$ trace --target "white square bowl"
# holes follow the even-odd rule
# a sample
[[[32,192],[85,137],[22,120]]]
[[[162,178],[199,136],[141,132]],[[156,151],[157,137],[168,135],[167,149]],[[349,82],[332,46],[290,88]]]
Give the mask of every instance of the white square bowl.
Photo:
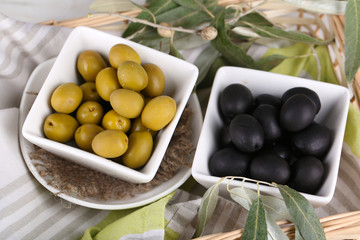
[[[233,83],[239,83],[244,85],[249,88],[254,96],[265,93],[280,97],[287,90],[294,87],[306,87],[315,91],[319,96],[322,104],[320,112],[316,116],[315,120],[327,126],[332,131],[332,144],[329,151],[323,160],[325,168],[325,179],[319,191],[315,194],[302,193],[314,207],[319,207],[325,205],[332,199],[335,189],[340,161],[344,135],[350,98],[349,90],[344,87],[336,85],[312,80],[255,70],[233,67],[222,67],[218,71],[215,77],[208,103],[203,125],[197,147],[192,168],[192,175],[198,183],[208,188],[218,182],[221,178],[210,175],[208,164],[209,159],[219,148],[216,143],[216,134],[224,125],[218,106],[220,94],[225,87]],[[262,193],[280,197],[282,197],[278,189],[270,186],[260,185],[259,188]],[[254,190],[258,189],[256,183],[249,182],[245,182],[244,187]],[[223,181],[221,185],[221,194],[228,196],[225,186],[229,181]],[[230,187],[240,187],[242,183],[241,181],[231,181]]]
[[[116,36],[86,27],[77,27],[70,34],[57,58],[34,103],[24,123],[22,130],[23,136],[30,142],[52,153],[79,164],[129,182],[142,183],[151,181],[155,175],[158,169],[182,113],[193,90],[198,74],[198,70],[196,66],[190,63],[164,53],[136,43]],[[79,83],[78,74],[76,68],[76,64],[77,56],[83,51],[88,49],[97,51],[107,58],[110,48],[114,45],[119,43],[127,44],[136,50],[139,54],[143,63],[153,63],[159,66],[164,73],[166,80],[166,87],[163,94],[173,97],[176,102],[177,108],[174,118],[166,127],[159,132],[154,142],[154,149],[150,159],[144,167],[140,170],[135,170],[127,167],[108,159],[103,158],[70,145],[56,142],[45,138],[43,131],[43,123],[45,118],[53,111],[50,105],[50,97],[54,89],[61,84],[67,82]]]

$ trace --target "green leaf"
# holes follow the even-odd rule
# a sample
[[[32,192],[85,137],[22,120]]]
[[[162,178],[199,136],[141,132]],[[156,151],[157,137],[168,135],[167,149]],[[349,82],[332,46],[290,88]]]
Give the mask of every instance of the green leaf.
[[[180,52],[179,52],[171,40],[170,43],[170,49],[169,53],[170,55],[178,58],[184,60],[184,58]]]
[[[314,38],[307,34],[297,31],[286,31],[280,28],[276,27],[263,26],[257,25],[247,22],[242,22],[244,23],[250,27],[258,34],[263,37],[279,39],[285,40],[289,40],[297,42],[302,42],[319,45],[327,45],[333,41],[333,39],[323,40]]]
[[[269,71],[277,66],[281,63],[284,62],[282,61],[288,58],[288,57],[281,55],[280,55],[274,54],[276,55],[271,55],[260,59],[257,63],[260,67],[261,69],[265,71]]]
[[[191,34],[187,33],[176,32],[174,38],[174,43],[176,43],[177,48],[181,50],[191,49],[199,47],[203,45],[209,41],[207,41],[202,39],[199,35],[195,34]]]
[[[194,66],[195,65],[198,67],[199,71],[199,75],[197,81],[197,85],[203,81],[203,80],[206,76],[208,72],[215,60],[219,56],[219,52],[211,45],[207,47],[199,54],[199,55],[194,62]]]
[[[211,16],[202,9],[196,9],[196,10],[188,8],[181,6],[179,6],[163,13],[157,16],[157,20],[160,22],[166,22],[170,23],[174,26],[180,26],[184,28],[194,28],[199,25],[203,23],[207,22],[211,20]],[[210,2],[206,3],[206,8],[211,12],[215,10],[217,6],[217,1],[208,1]]]
[[[290,220],[290,216],[287,210],[286,204],[285,203],[283,199],[268,195],[261,195],[260,197],[263,203],[265,209],[269,216],[270,217],[275,220]],[[230,192],[230,195],[233,200],[237,202],[246,209],[249,210],[250,208],[251,202],[255,200],[256,199],[258,195],[256,194],[258,193],[253,190],[249,189],[240,187],[236,188],[232,188]]]
[[[297,227],[295,225],[295,239],[298,240],[304,240],[299,231]]]
[[[325,234],[321,224],[312,206],[307,199],[298,192],[285,185],[277,185],[278,188],[285,202],[289,212],[292,218],[292,221],[298,229],[302,237],[307,240],[318,240],[322,239],[325,240]]]
[[[265,214],[267,226],[268,235],[268,239],[277,240],[289,240],[287,236],[286,235],[275,221],[275,220],[271,218],[265,208]]]
[[[205,193],[200,204],[198,215],[198,224],[195,232],[193,238],[197,238],[197,237],[201,236],[202,233],[206,224],[210,219],[216,207],[219,197],[219,182],[208,189]]]
[[[345,49],[345,72],[346,78],[348,82],[352,82],[353,79],[360,66],[360,0],[349,0],[346,8],[345,21],[345,45],[344,43]]]
[[[168,38],[164,38],[157,34],[156,29],[152,28],[146,28],[146,30],[139,33],[134,36],[131,40],[141,44],[165,52],[169,52],[170,48],[170,42]],[[182,50],[190,49],[199,47],[209,41],[204,40],[199,36],[195,34],[184,33],[180,32],[176,32],[173,40],[176,45],[177,49]]]
[[[171,0],[157,0],[159,1],[154,1],[147,7],[147,11],[143,11],[136,17],[139,19],[147,20],[148,21],[153,22],[153,17],[148,11],[151,11],[155,16],[164,12],[168,11],[173,8],[177,7],[178,5]],[[134,22],[130,24],[129,25],[122,35],[124,38],[132,35],[144,28],[145,25],[141,23],[134,23]]]
[[[204,79],[198,82],[197,87],[196,85],[196,90],[198,90],[210,88],[213,84],[214,79],[217,72],[219,68],[224,66],[228,66],[229,64],[223,57],[219,57],[215,59],[207,73]]]
[[[138,7],[129,0],[109,0],[105,1],[101,0],[94,0],[89,6],[89,10],[95,12],[105,12],[112,13],[129,11],[139,9]]]
[[[221,11],[212,22],[211,25],[217,29],[219,35],[215,39],[211,41],[213,45],[224,57],[229,63],[235,66],[244,67],[255,69],[259,68],[252,57],[248,55],[241,47],[231,42],[228,36],[226,30],[227,32],[225,21],[225,16],[224,11]]]
[[[205,4],[211,2],[216,3],[217,6],[217,0],[213,1],[215,0],[205,1],[205,2],[201,0],[175,0],[173,1],[180,5],[193,10],[199,10],[203,11],[208,14],[212,17],[213,16]]]
[[[267,227],[265,215],[265,211],[261,200],[259,197],[252,202],[251,207],[248,214],[243,233],[241,239],[246,240],[256,240],[267,239]]]
[[[251,23],[256,25],[265,26],[273,26],[273,24],[262,15],[260,13],[256,12],[252,12],[252,13],[247,14],[243,16],[238,19],[237,23],[234,24],[234,26],[244,26],[246,25],[241,22],[246,22]]]
[[[262,200],[265,211],[265,215],[267,224],[268,238],[275,240],[288,240],[287,236],[284,233],[281,229],[276,223],[275,220],[279,220],[290,219],[290,215],[288,213],[284,200],[273,196],[267,195],[260,195],[260,199]],[[257,192],[246,188],[242,188],[232,188],[230,191],[230,195],[233,200],[237,202],[247,210],[251,209],[251,202],[255,200],[258,196]]]
[[[200,0],[173,0],[173,1],[182,6],[190,9],[197,10],[201,10],[205,8],[206,8],[205,4],[211,2],[218,2],[215,0],[206,1]]]

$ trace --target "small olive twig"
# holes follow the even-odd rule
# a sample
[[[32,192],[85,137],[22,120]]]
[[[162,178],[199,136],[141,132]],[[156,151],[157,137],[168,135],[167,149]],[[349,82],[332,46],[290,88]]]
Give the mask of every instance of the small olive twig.
[[[218,182],[222,182],[222,181],[227,179],[230,181],[226,184],[226,188],[229,193],[232,193],[237,196],[241,198],[245,198],[244,197],[234,192],[230,189],[230,184],[233,180],[237,179],[241,179],[242,181],[241,188],[242,188],[244,193],[246,196],[246,200],[250,202],[248,203],[251,203],[251,201],[247,194],[245,190],[244,183],[247,181],[251,182],[255,182],[257,185],[258,194],[260,194],[259,185],[260,183],[266,185],[274,187],[276,187],[276,184],[263,181],[261,181],[245,177],[233,176],[226,176],[228,177],[224,177]]]
[[[133,17],[126,16],[119,13],[115,13],[97,12],[99,13],[94,13],[88,14],[88,17],[97,16],[118,16],[130,21],[138,23],[142,23],[142,24],[150,26],[156,28],[166,29],[175,31],[188,33],[195,34],[199,33],[201,31],[199,30],[191,29],[187,29],[180,27],[175,27],[158,24],[150,22],[146,20],[140,19]]]

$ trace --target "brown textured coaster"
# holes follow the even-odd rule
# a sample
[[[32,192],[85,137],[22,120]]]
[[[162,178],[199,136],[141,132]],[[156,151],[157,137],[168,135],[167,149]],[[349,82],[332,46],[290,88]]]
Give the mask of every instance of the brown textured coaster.
[[[160,166],[153,180],[147,183],[139,184],[127,182],[94,170],[87,168],[54,155],[38,147],[34,152],[30,153],[30,157],[39,174],[46,180],[49,185],[59,190],[59,193],[63,193],[73,197],[82,198],[94,198],[98,200],[117,200],[131,197],[138,193],[143,193],[153,188],[170,179],[183,167],[191,167],[193,157],[195,148],[191,140],[192,134],[191,120],[192,116],[192,112],[190,108],[186,107],[179,122]]]

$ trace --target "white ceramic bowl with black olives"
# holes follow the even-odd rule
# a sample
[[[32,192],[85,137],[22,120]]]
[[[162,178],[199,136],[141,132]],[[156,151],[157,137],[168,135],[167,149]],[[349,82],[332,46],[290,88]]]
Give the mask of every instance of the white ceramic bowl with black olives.
[[[264,182],[288,185],[305,196],[314,207],[319,207],[327,204],[332,199],[336,185],[350,97],[348,89],[338,85],[261,71],[235,67],[221,67],[215,77],[193,163],[192,174],[196,181],[208,188],[218,182],[224,176],[236,176],[249,178]],[[222,181],[220,190],[222,195],[228,196],[225,185],[229,183],[231,187],[243,186],[253,190],[257,190],[257,184],[250,181],[234,181]],[[281,196],[277,188],[264,184],[260,184],[259,188],[262,194]]]

